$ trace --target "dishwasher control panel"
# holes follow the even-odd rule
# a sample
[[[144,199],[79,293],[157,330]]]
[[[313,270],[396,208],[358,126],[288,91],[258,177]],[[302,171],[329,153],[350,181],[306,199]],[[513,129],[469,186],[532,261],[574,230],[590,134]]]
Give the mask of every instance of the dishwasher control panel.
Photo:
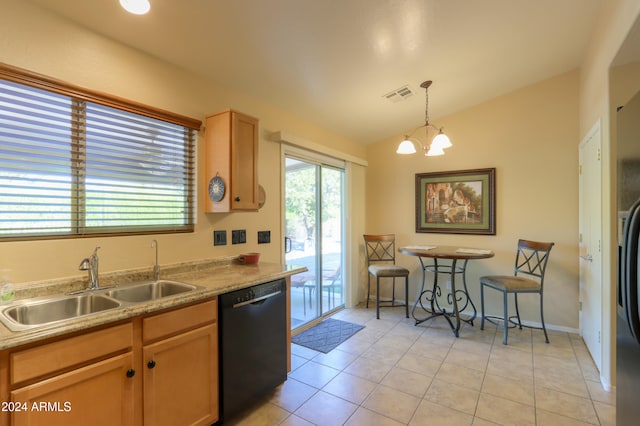
[[[235,305],[255,302],[262,300],[278,293],[286,291],[286,283],[284,279],[280,279],[280,280],[268,282],[222,295],[220,299],[221,303]]]

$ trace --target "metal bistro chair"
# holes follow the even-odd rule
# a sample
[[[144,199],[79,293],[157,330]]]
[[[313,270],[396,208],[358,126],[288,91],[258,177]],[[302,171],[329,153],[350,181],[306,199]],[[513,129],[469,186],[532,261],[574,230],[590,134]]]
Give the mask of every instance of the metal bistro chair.
[[[342,284],[341,265],[336,270],[327,274],[323,274],[322,281],[322,291],[327,293],[327,304],[328,310],[335,306],[335,294],[337,289],[342,293]],[[312,295],[318,286],[315,280],[311,280],[304,284],[303,299],[305,298],[304,294],[304,290],[308,290],[309,296],[309,307],[311,310],[313,299]],[[306,316],[306,307],[304,312]]]
[[[408,284],[409,270],[403,267],[395,265],[395,234],[375,235],[366,235],[365,233],[364,237],[367,256],[368,278],[366,308],[368,308],[370,297],[371,276],[375,277],[376,281],[376,319],[380,318],[380,310],[381,302],[386,303],[382,306],[400,307],[404,305],[407,319],[409,317],[408,304]],[[392,278],[392,295],[391,300],[380,301],[380,278]],[[395,278],[401,278],[405,277],[405,304],[395,304]]]
[[[543,315],[543,292],[544,278],[549,255],[554,243],[530,241],[519,239],[513,276],[484,276],[480,278],[481,288],[481,305],[482,313],[481,330],[483,330],[485,318],[490,322],[492,317],[485,314],[484,295],[484,288],[489,287],[503,292],[503,325],[504,331],[502,344],[507,345],[509,322],[522,329],[518,306],[518,293],[538,293],[540,298],[540,315],[546,343],[549,343]],[[508,297],[510,293],[514,294],[517,324],[508,315]],[[521,276],[523,274],[529,277]]]

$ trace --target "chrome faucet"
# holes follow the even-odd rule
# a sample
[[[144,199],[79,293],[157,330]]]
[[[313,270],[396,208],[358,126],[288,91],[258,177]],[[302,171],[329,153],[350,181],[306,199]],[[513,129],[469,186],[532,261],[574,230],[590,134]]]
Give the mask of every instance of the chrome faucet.
[[[154,281],[155,281],[159,280],[160,272],[160,268],[158,262],[158,244],[156,239],[152,240],[151,247],[156,249],[155,250],[155,262],[153,270],[153,277]]]
[[[94,290],[99,289],[99,277],[98,273],[99,261],[98,257],[97,252],[100,248],[98,245],[94,250],[90,257],[83,259],[80,264],[79,267],[80,270],[87,270],[89,275],[89,289]]]

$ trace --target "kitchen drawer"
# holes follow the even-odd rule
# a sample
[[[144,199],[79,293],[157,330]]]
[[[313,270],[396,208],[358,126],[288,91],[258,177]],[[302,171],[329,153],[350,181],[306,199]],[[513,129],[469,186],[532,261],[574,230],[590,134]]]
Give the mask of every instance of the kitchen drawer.
[[[147,317],[143,319],[143,343],[145,343],[176,334],[217,320],[217,299],[213,299],[205,302],[174,310],[164,313]]]
[[[133,327],[132,322],[100,330],[91,332],[16,352],[10,354],[10,376],[12,385],[79,365],[133,347]]]

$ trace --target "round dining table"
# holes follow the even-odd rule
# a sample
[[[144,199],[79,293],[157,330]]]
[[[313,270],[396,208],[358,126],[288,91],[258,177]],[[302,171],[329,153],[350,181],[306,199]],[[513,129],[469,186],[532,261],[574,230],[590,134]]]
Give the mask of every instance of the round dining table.
[[[472,325],[477,313],[475,306],[469,295],[466,282],[466,268],[469,260],[492,258],[494,254],[492,250],[451,246],[427,246],[404,246],[398,248],[399,253],[418,257],[422,272],[422,278],[421,289],[412,309],[412,315],[416,326],[430,319],[441,316],[447,320],[455,336],[458,338],[462,320]],[[447,297],[447,303],[451,308],[442,306],[437,298],[443,294],[443,289],[438,280],[439,274],[446,274],[450,276],[446,283]],[[465,310],[470,306],[474,313],[468,318],[461,318],[460,312]],[[426,286],[426,276],[428,272],[434,273],[433,286]],[[461,276],[463,289],[456,289],[456,275]],[[447,263],[439,262],[443,260],[449,261]],[[455,323],[451,320],[455,319]]]

